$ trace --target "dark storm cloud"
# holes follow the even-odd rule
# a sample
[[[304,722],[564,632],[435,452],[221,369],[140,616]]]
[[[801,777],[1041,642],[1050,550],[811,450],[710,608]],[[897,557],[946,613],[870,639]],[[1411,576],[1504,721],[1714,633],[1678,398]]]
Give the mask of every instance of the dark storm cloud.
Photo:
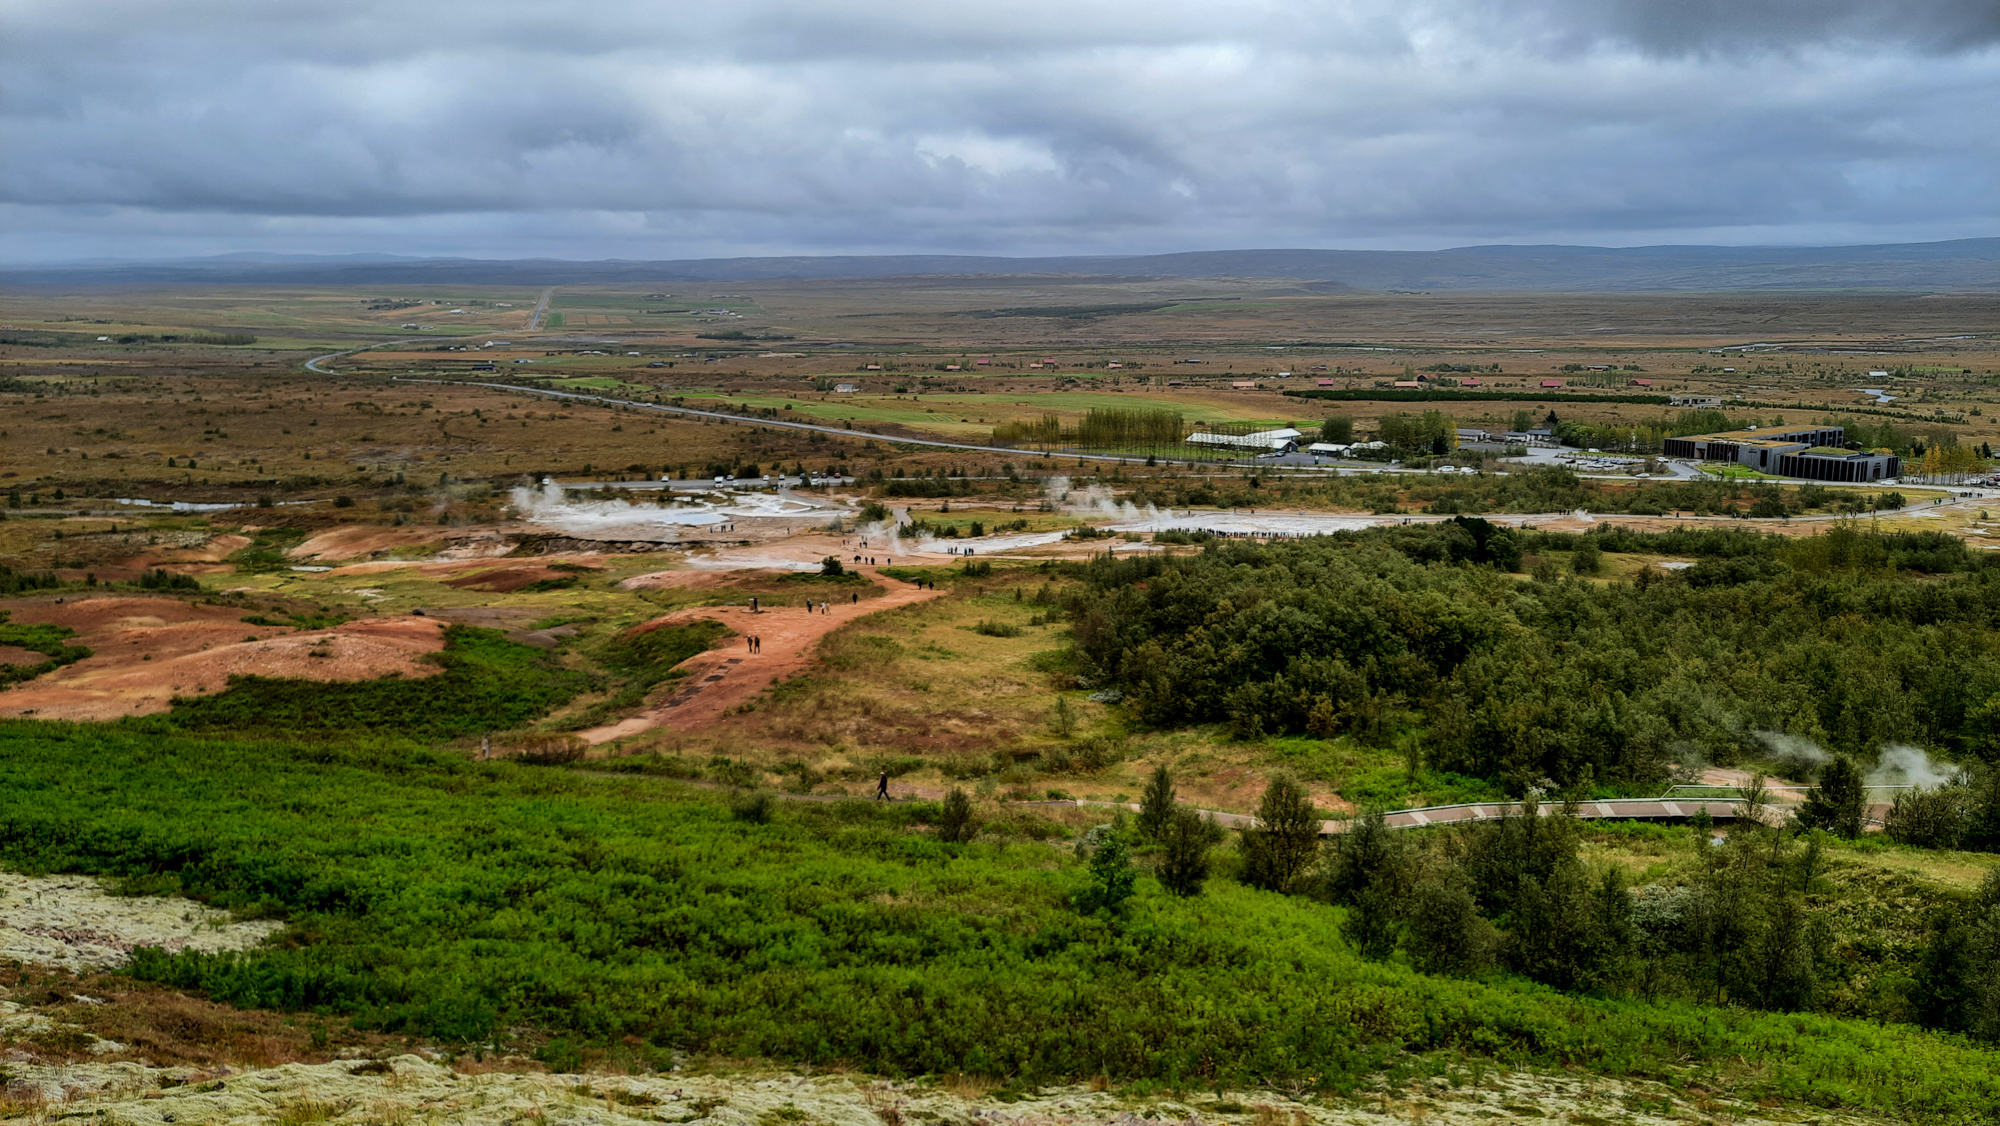
[[[1993,233],[2000,70],[1993,5],[1894,6],[1846,0],[1649,3],[1560,0],[1304,3],[1037,0],[972,6],[898,1],[548,4],[430,2],[6,0],[0,56],[0,257],[39,258],[248,249],[628,257],[836,250],[1116,251],[1252,245],[1430,245],[1475,241],[1843,241]]]
[[[1865,47],[1905,46],[1929,53],[1975,49],[2000,41],[2000,5],[1988,0],[1938,0],[1934,2],[1886,2],[1882,0],[1535,0],[1509,0],[1498,7],[1512,17],[1528,21],[1558,41],[1600,39],[1618,41],[1658,53],[1733,52],[1795,48],[1812,45],[1849,44]]]

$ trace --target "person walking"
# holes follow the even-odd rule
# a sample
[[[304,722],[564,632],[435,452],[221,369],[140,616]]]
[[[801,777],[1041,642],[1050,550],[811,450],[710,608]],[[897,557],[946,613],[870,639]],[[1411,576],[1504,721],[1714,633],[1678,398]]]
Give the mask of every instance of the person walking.
[[[879,774],[874,800],[885,801],[890,800],[889,791],[889,777],[885,770]]]

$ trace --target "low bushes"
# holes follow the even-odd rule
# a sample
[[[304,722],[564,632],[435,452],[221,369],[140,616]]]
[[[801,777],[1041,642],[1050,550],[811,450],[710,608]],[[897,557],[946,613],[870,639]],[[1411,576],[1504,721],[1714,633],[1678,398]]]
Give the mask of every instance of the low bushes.
[[[1414,1051],[1663,1077],[1758,1062],[1749,1092],[1823,1107],[1860,1106],[1905,1120],[1977,1120],[2000,1103],[2000,1055],[1945,1036],[1833,1017],[1565,995],[1516,979],[1462,981],[1357,958],[1341,935],[1342,910],[1211,879],[1200,897],[1181,899],[1141,876],[1125,917],[1080,917],[1069,903],[1081,873],[995,812],[969,845],[940,841],[941,807],[924,803],[781,803],[766,824],[734,818],[724,796],[663,780],[468,761],[391,743],[350,747],[195,737],[138,724],[108,727],[0,720],[0,858],[15,868],[164,878],[217,905],[286,916],[283,939],[239,956],[139,951],[133,973],[235,1003],[347,1015],[364,1025],[465,1044],[526,1024],[583,1044],[633,1036],[658,1048],[861,1068],[892,1075],[962,1073],[1026,1083],[1141,1078],[1187,1087],[1264,1081],[1346,1091]]]

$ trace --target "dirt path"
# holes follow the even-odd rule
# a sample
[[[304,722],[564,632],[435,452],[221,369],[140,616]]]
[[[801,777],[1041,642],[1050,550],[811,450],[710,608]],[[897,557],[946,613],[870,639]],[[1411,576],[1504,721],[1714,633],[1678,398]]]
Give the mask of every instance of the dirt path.
[[[773,683],[804,673],[813,664],[812,649],[824,635],[860,617],[938,597],[942,592],[891,579],[873,568],[860,568],[887,593],[860,603],[835,603],[830,600],[826,614],[791,607],[771,608],[755,613],[742,606],[691,608],[657,619],[660,624],[676,624],[705,619],[722,622],[740,635],[719,648],[700,653],[677,666],[691,673],[671,696],[624,720],[579,732],[586,742],[596,745],[665,727],[678,731],[695,731],[720,719],[729,709],[746,702]],[[750,653],[743,638],[750,636],[762,638],[759,652]]]

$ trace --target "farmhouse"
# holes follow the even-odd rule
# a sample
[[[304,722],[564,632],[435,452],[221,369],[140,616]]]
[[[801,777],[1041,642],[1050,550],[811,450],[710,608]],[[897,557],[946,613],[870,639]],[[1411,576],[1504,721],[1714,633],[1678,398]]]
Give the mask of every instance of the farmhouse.
[[[1670,396],[1670,405],[1677,407],[1683,407],[1701,409],[1710,409],[1722,407],[1723,399],[1719,396],[1681,394]]]
[[[1663,450],[1667,456],[1733,463],[1774,475],[1818,480],[1865,482],[1894,478],[1900,474],[1900,458],[1885,451],[1862,451],[1845,449],[1844,428],[1817,426],[1793,427],[1776,426],[1665,439]]]

